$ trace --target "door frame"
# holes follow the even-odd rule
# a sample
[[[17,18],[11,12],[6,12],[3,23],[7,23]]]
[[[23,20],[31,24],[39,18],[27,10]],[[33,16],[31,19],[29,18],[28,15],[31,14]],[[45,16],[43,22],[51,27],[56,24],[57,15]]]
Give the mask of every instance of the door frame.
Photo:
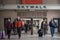
[[[8,19],[12,20],[10,19],[12,18],[4,18],[4,26],[5,34],[7,34],[6,25],[6,24],[8,20]]]

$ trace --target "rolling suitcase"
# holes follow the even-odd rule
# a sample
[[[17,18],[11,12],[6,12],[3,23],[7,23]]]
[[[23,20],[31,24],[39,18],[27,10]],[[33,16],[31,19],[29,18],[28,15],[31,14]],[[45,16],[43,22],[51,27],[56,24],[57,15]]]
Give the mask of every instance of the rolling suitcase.
[[[38,36],[41,37],[43,36],[43,31],[44,30],[40,29],[38,31]]]

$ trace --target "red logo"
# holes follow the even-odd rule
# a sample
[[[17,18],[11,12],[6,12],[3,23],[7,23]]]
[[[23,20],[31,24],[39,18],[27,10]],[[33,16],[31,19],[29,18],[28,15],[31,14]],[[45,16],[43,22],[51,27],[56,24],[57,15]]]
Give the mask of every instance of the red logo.
[[[42,0],[22,0],[22,4],[42,4]]]

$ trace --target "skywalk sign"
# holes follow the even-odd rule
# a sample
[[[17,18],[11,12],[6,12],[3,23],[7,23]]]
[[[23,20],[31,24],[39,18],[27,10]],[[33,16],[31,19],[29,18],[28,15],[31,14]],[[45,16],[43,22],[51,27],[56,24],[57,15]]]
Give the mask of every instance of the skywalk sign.
[[[45,9],[48,8],[44,5],[17,5],[17,8],[20,9]]]

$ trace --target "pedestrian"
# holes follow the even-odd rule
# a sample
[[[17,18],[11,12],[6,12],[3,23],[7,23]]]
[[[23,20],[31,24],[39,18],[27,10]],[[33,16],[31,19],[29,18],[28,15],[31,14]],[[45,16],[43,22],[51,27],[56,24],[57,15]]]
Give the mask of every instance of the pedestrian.
[[[28,29],[28,25],[29,24],[25,23],[25,33],[27,33]]]
[[[16,18],[13,22],[13,28],[12,26],[14,34],[15,36],[17,33],[17,31],[15,26]]]
[[[43,31],[43,35],[47,34],[48,27],[46,26],[48,26],[47,21],[47,19],[43,19],[42,23],[41,24],[41,28]]]
[[[23,20],[19,19],[18,20],[16,23],[17,31],[19,38],[20,40],[21,36],[21,31],[22,25],[22,21]]]
[[[25,29],[25,25],[24,27],[25,24],[23,20],[22,21],[22,26],[21,30],[24,31]]]
[[[52,38],[54,35],[56,26],[57,26],[56,22],[52,19],[51,20],[49,23],[51,34]]]
[[[11,20],[9,18],[6,25],[7,31],[8,39],[10,39],[11,31],[12,27]]]

